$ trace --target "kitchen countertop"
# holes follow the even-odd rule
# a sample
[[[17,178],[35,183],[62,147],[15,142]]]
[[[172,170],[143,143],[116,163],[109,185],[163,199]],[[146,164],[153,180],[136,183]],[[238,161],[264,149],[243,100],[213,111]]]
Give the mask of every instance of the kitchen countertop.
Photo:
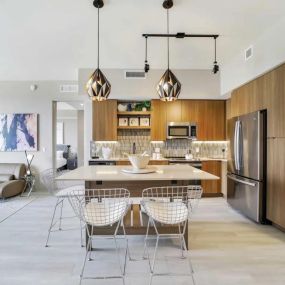
[[[188,180],[217,180],[220,178],[216,176],[188,165],[172,165],[148,166],[152,168],[156,168],[156,172],[152,173],[144,174],[130,174],[122,172],[123,169],[130,168],[130,166],[103,166],[83,166],[64,174],[57,178],[57,180],[70,180],[93,181],[151,181]]]
[[[190,160],[185,160],[190,162],[193,161],[202,161],[200,162],[207,161],[218,161],[227,162],[227,159],[219,158],[209,158],[205,157],[205,158],[194,159]],[[126,158],[109,158],[111,159],[95,158],[97,159],[91,158],[93,159],[89,159],[89,161],[128,161],[128,159]],[[167,161],[171,160],[167,158],[164,158],[160,159],[150,159],[150,161]],[[172,160],[174,160],[173,158]]]

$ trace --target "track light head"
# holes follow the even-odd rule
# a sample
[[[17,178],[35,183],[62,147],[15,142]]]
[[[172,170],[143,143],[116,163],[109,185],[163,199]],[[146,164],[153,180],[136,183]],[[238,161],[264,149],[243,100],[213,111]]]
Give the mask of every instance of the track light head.
[[[213,70],[212,70],[214,74],[217,74],[219,71],[219,64],[218,66],[217,61],[214,62]]]
[[[93,6],[97,8],[101,8],[105,5],[104,4],[103,0],[94,0],[93,2]]]
[[[150,66],[146,60],[145,63],[144,69],[145,73],[149,73],[148,72],[150,68]]]
[[[163,6],[165,9],[169,9],[173,7],[173,1],[171,0],[166,0],[163,2]]]

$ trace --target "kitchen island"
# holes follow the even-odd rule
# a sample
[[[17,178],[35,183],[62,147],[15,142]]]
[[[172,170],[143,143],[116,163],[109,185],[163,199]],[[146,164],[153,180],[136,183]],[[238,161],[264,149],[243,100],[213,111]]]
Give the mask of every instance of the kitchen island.
[[[140,198],[142,195],[142,190],[149,187],[174,186],[191,185],[191,181],[204,180],[217,180],[219,177],[187,165],[152,165],[147,167],[155,168],[155,172],[146,174],[134,174],[124,173],[122,169],[131,168],[130,166],[101,166],[85,166],[71,171],[59,177],[58,180],[77,181],[84,181],[86,190],[87,189],[125,188],[129,190],[133,204],[130,210],[127,214],[124,220],[126,231],[128,235],[143,235],[146,233],[147,217],[144,213],[140,211]],[[96,234],[111,234],[114,229],[101,227],[103,228],[96,229]],[[167,226],[160,226],[160,232],[176,232],[178,228]],[[186,242],[188,245],[188,231],[186,231]],[[153,228],[151,229],[150,234],[154,234]]]

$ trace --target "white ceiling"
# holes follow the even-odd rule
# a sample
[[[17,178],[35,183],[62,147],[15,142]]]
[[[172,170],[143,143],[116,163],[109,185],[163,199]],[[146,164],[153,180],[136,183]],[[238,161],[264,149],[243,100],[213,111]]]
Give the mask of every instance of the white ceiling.
[[[92,4],[92,0],[0,0],[0,33],[1,37],[0,52],[0,80],[76,80],[78,68],[92,67],[96,65],[96,11]],[[281,20],[285,15],[285,0],[174,0],[175,6],[170,11],[170,32],[203,33],[218,33],[222,36],[218,39],[218,56],[220,61],[224,62],[231,58],[234,54],[245,48],[271,26]],[[163,0],[105,0],[105,5],[101,12],[101,66],[107,68],[143,68],[145,43],[141,33],[156,33],[165,32],[166,11],[161,7]],[[209,39],[171,39],[171,66],[175,69],[212,69],[213,55],[213,41]],[[149,62],[152,68],[166,68],[166,50],[165,39],[149,39]]]

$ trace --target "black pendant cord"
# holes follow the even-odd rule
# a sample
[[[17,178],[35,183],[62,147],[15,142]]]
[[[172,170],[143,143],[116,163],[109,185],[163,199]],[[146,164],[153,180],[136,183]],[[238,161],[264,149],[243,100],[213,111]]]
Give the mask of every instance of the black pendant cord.
[[[170,60],[169,53],[169,37],[167,37],[167,55],[168,67],[168,71],[169,69],[169,58]],[[169,35],[169,9],[167,9],[167,35]]]
[[[149,62],[148,61],[148,37],[144,38],[146,39],[145,48],[145,63]]]
[[[214,63],[217,64],[217,53],[216,42],[216,38],[214,39],[215,43],[215,50],[214,48],[215,54],[215,59]]]
[[[100,14],[99,9],[100,11],[99,5],[97,9],[98,11],[98,24],[97,22],[98,29],[97,33],[98,35],[97,34],[98,38],[97,37],[98,45],[98,49],[97,53],[98,51],[97,58],[97,65],[99,71],[99,65],[100,61],[99,63],[100,48],[100,41],[99,43],[100,35],[100,23],[99,18]]]

